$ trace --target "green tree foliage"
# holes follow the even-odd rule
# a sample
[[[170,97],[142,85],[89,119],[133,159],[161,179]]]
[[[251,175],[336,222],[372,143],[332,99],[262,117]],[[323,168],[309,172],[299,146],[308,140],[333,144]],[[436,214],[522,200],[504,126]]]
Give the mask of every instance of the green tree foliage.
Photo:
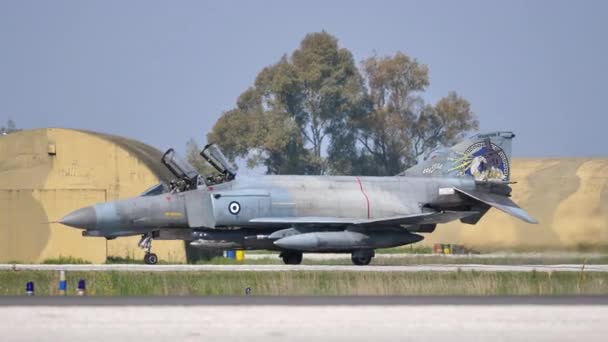
[[[379,175],[394,175],[414,164],[418,158],[442,145],[447,146],[453,144],[469,132],[478,128],[478,123],[467,100],[452,92],[433,106],[425,103],[421,96],[429,84],[428,67],[402,53],[398,52],[393,57],[372,57],[363,61],[362,69],[369,91],[369,98],[371,102],[371,111],[357,119],[358,139],[363,147],[362,155],[360,159],[361,173]]]
[[[186,161],[198,171],[202,175],[208,175],[216,173],[215,169],[206,162],[200,155],[201,148],[194,139],[190,139],[186,145]]]
[[[343,129],[352,113],[360,108],[365,96],[363,82],[350,52],[338,46],[337,39],[325,32],[308,34],[301,43],[300,47],[289,56],[283,56],[279,62],[263,69],[256,78],[255,85],[241,94],[237,102],[237,107],[224,113],[208,135],[208,140],[219,143],[229,158],[247,157],[249,166],[265,165],[269,173],[318,174],[327,172],[333,157],[323,158],[323,148],[335,140],[343,139],[348,132]]]
[[[435,148],[453,143],[479,126],[467,100],[452,92],[433,105],[425,103],[421,96],[429,85],[428,67],[400,52],[392,56],[366,58],[358,69],[348,49],[339,47],[337,39],[326,32],[307,34],[296,51],[289,56],[285,55],[276,63],[265,68],[257,75],[254,85],[240,95],[235,108],[223,113],[207,136],[208,141],[219,143],[228,159],[246,158],[249,167],[264,165],[270,174],[338,174],[395,175]]]

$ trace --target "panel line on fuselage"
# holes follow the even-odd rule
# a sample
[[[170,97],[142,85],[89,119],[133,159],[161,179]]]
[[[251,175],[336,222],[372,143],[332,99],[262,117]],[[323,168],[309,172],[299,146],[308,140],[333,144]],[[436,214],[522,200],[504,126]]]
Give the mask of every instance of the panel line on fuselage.
[[[365,198],[367,206],[367,217],[368,219],[371,218],[371,208],[369,198],[367,194],[359,177],[357,176],[355,176],[356,179],[359,184],[361,192]]]

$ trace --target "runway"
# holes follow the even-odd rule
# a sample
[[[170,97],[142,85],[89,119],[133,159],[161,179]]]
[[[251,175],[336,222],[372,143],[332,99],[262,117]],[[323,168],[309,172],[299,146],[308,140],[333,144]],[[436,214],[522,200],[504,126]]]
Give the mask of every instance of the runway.
[[[529,272],[533,271],[540,272],[608,272],[608,265],[604,264],[585,265],[575,264],[551,265],[495,265],[473,264],[435,264],[396,266],[387,266],[373,265],[365,266],[343,265],[155,265],[133,264],[71,264],[67,265],[33,264],[0,264],[0,270],[42,270],[55,271],[59,270],[74,271],[113,271],[136,272],[181,272],[214,271],[268,272],[285,271],[304,272],[308,271],[345,272],[446,272],[465,271],[488,272]]]
[[[526,305],[553,306],[608,306],[608,296],[595,295],[583,296],[569,295],[571,296],[142,296],[138,297],[122,296],[105,297],[101,296],[31,296],[0,296],[0,307],[15,306],[60,307],[71,306],[148,306],[293,306],[447,306],[503,306]]]
[[[246,303],[256,297],[222,297],[199,299],[185,297],[171,304],[175,297],[145,298],[135,299],[115,297],[110,306],[86,304],[89,298],[76,298],[67,306],[48,302],[48,299],[14,297],[10,300],[39,301],[41,305],[0,305],[0,324],[3,340],[18,341],[176,341],[228,340],[233,341],[367,341],[371,340],[392,341],[415,340],[438,341],[501,341],[522,340],[545,341],[604,341],[608,333],[608,303],[605,297],[364,297],[360,299],[352,297],[260,297],[257,303]]]

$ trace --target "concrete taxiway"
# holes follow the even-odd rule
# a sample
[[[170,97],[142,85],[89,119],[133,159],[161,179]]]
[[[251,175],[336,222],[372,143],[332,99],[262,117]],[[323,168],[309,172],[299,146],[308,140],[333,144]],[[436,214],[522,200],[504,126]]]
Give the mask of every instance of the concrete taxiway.
[[[595,265],[566,264],[560,265],[496,265],[474,264],[433,264],[398,266],[389,266],[373,265],[365,266],[343,265],[156,265],[134,264],[104,264],[86,265],[80,264],[58,265],[36,264],[0,264],[0,270],[45,270],[88,271],[173,272],[214,271],[236,271],[259,272],[290,271],[315,271],[366,272],[446,272],[465,271],[488,272],[529,272],[533,271],[542,272],[608,272],[608,264]]]
[[[494,341],[517,340],[550,341],[604,341],[608,333],[608,307],[606,297],[362,297],[316,297],[262,297],[256,304],[253,297],[219,297],[208,299],[185,298],[181,300],[171,297],[165,299],[149,298],[132,299],[115,297],[109,305],[86,303],[90,298],[76,298],[66,306],[60,304],[63,299],[53,302],[46,299],[14,298],[10,300],[23,300],[21,305],[0,300],[0,326],[3,340],[18,341],[140,341],[193,341],[210,340],[251,341],[366,341],[373,340],[392,341],[415,340],[438,341]]]

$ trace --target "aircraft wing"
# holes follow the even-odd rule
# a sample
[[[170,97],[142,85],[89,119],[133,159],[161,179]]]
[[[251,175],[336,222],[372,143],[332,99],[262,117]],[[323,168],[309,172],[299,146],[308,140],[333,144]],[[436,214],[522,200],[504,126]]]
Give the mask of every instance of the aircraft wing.
[[[317,226],[322,225],[345,226],[345,225],[360,226],[397,225],[412,225],[425,224],[444,223],[480,213],[473,211],[443,211],[441,212],[429,212],[410,215],[385,217],[383,218],[359,219],[332,217],[284,217],[256,218],[249,221],[253,223],[268,224],[314,225]]]

